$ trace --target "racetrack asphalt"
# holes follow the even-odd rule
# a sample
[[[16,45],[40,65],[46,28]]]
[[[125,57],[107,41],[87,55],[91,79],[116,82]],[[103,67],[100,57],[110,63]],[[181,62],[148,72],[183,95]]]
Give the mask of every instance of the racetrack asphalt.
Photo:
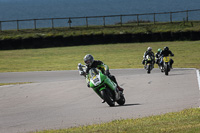
[[[0,73],[0,83],[27,82],[34,82],[27,84],[10,85],[0,86],[0,133],[15,133],[19,132],[21,133],[25,132],[49,129],[55,129],[66,128],[83,125],[95,124],[103,122],[107,122],[118,119],[134,118],[138,118],[147,116],[163,114],[169,112],[174,112],[189,108],[194,108],[199,107],[200,103],[199,76],[196,69],[183,69],[175,68],[171,70],[168,76],[166,76],[156,68],[152,70],[151,74],[147,74],[145,69],[113,69],[109,71],[115,76],[120,86],[124,87],[124,93],[126,100],[126,102],[124,106],[109,107],[106,103],[102,104],[100,98],[96,95],[92,89],[87,87],[84,77],[78,75],[78,71],[73,70],[65,71],[54,71],[22,72]]]

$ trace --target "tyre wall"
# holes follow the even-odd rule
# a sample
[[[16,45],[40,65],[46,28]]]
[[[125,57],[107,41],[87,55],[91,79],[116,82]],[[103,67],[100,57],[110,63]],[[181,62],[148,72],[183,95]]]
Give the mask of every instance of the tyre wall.
[[[148,33],[128,34],[108,34],[88,35],[73,36],[65,37],[61,36],[51,37],[47,37],[41,38],[43,37],[36,38],[18,39],[14,39],[0,40],[0,50],[22,49],[39,48],[55,47],[72,46],[88,45],[95,44],[101,44],[120,43],[124,43],[145,42],[151,42],[166,41],[170,41],[195,40],[200,40],[200,31],[192,31],[190,32],[172,32],[152,33]]]

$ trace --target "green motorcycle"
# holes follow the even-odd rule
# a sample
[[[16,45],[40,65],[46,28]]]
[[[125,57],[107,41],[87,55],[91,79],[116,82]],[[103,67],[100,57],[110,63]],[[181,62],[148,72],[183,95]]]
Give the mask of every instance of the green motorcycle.
[[[115,106],[115,102],[116,102],[120,105],[124,105],[125,103],[125,99],[124,94],[117,89],[117,85],[112,80],[102,73],[99,69],[95,68],[92,68],[90,69],[88,74],[86,76],[85,72],[82,67],[86,67],[83,65],[79,64],[78,67],[80,75],[84,75],[86,78],[86,82],[90,84],[88,85],[96,92],[98,96],[102,99],[110,106]]]

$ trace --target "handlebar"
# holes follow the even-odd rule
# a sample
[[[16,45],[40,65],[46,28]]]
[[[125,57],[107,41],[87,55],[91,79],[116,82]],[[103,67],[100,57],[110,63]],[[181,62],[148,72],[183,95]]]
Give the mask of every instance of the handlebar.
[[[80,64],[82,63],[78,63],[78,67],[77,67],[79,71],[79,74],[84,76],[85,75],[85,71],[82,69],[86,67],[87,66]]]

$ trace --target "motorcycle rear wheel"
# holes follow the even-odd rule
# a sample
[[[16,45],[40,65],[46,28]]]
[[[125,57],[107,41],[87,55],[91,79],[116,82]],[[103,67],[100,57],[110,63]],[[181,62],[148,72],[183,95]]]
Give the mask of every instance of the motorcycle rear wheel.
[[[121,92],[120,95],[120,99],[116,102],[120,105],[124,105],[125,103],[125,98],[123,94]]]
[[[110,107],[111,107],[115,106],[115,102],[113,98],[111,97],[113,97],[111,92],[109,91],[111,90],[105,89],[100,92],[103,98]]]

